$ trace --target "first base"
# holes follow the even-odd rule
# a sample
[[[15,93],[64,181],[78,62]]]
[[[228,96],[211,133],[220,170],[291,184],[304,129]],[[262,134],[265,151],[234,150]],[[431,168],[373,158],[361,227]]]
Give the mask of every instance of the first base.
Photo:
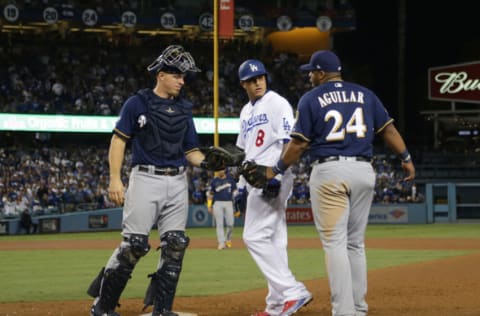
[[[176,313],[180,316],[198,316],[198,314],[183,312],[179,312],[175,311],[175,313]],[[151,313],[146,313],[148,314],[143,314],[140,316],[151,316]]]

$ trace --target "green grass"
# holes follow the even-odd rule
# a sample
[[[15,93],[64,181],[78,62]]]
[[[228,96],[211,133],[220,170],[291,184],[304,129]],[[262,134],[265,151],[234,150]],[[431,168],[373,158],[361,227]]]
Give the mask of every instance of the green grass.
[[[2,282],[0,289],[0,302],[18,301],[66,300],[87,299],[86,289],[111,254],[111,250],[37,250],[33,251],[0,251],[0,278]],[[193,296],[212,295],[236,292],[265,287],[265,281],[248,253],[245,249],[235,249],[224,251],[205,249],[190,249],[185,256],[184,267],[178,291],[178,296]],[[468,251],[452,250],[421,251],[417,250],[382,250],[372,249],[366,251],[370,270],[422,261],[461,255],[469,253]],[[289,254],[290,266],[299,280],[307,280],[325,277],[323,251],[319,249],[290,249]],[[147,274],[154,272],[159,254],[151,251],[137,266],[122,297],[129,298],[143,297],[148,281]]]
[[[480,223],[463,223],[461,224],[440,224],[418,225],[369,225],[367,229],[367,238],[447,238],[480,238]]]
[[[0,251],[0,302],[27,301],[66,300],[88,299],[86,290],[91,281],[105,264],[114,249],[101,250],[36,250]],[[246,249],[232,249],[225,251],[218,251],[214,249],[188,249],[184,262],[184,268],[178,290],[178,296],[192,296],[213,295],[236,292],[265,287],[265,281]],[[369,225],[366,238],[408,237],[413,238],[480,238],[480,224],[433,224],[431,225]],[[476,251],[460,250],[401,250],[367,249],[368,269],[377,269],[467,254]],[[290,267],[299,280],[309,280],[325,277],[323,250],[318,249],[289,249]],[[142,298],[149,281],[146,276],[154,271],[157,265],[158,253],[152,250],[139,263],[122,297],[129,298]],[[119,231],[114,232],[62,234],[25,236],[0,236],[0,243],[16,240],[120,240]],[[289,226],[289,238],[319,238],[313,226]],[[187,231],[191,238],[210,238],[214,243],[215,233],[214,228],[194,228]],[[151,239],[158,238],[158,233],[152,232]],[[241,229],[237,227],[236,236],[240,236]]]
[[[480,238],[480,223],[471,224],[464,223],[460,224],[439,224],[417,225],[388,225],[372,224],[367,227],[367,238]],[[120,240],[120,231],[110,231],[112,232],[88,233],[75,233],[53,234],[0,236],[0,242],[14,240]],[[300,226],[290,225],[288,229],[289,233],[289,238],[319,238],[314,226],[310,225]],[[214,238],[215,231],[209,227],[207,228],[189,228],[186,233],[192,238]],[[236,232],[236,236],[240,236],[242,227],[237,227]],[[152,231],[151,238],[158,238],[157,231]]]

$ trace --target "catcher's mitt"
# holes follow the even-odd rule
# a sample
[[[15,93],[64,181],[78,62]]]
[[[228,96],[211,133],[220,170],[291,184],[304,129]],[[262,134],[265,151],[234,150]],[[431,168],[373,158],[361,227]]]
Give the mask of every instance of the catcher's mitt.
[[[214,171],[222,170],[229,166],[239,166],[245,157],[245,153],[238,150],[234,151],[228,150],[224,148],[215,146],[211,146],[204,150],[205,159],[202,163],[201,166],[206,169]]]
[[[266,166],[260,165],[253,161],[248,160],[243,163],[241,167],[240,172],[248,183],[253,186],[257,188],[264,188],[267,182],[266,175]]]

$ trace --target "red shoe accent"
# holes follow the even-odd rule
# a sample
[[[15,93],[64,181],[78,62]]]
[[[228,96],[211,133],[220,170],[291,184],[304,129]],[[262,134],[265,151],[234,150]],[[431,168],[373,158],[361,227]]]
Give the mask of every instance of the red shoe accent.
[[[312,298],[311,294],[309,296],[296,300],[288,301],[284,303],[284,307],[281,313],[280,312],[280,316],[289,316],[295,314],[298,310],[307,305],[311,302]]]

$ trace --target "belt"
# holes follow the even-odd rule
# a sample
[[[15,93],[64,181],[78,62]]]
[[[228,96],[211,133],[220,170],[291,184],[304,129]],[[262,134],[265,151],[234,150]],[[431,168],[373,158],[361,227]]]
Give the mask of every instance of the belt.
[[[178,167],[158,167],[151,165],[138,165],[137,168],[138,171],[156,175],[167,176],[175,176],[181,174],[185,171],[185,167],[184,166]]]
[[[318,164],[333,161],[354,161],[367,162],[371,163],[372,162],[372,158],[363,156],[329,156],[327,157],[320,157],[316,159],[313,163],[314,164]]]

